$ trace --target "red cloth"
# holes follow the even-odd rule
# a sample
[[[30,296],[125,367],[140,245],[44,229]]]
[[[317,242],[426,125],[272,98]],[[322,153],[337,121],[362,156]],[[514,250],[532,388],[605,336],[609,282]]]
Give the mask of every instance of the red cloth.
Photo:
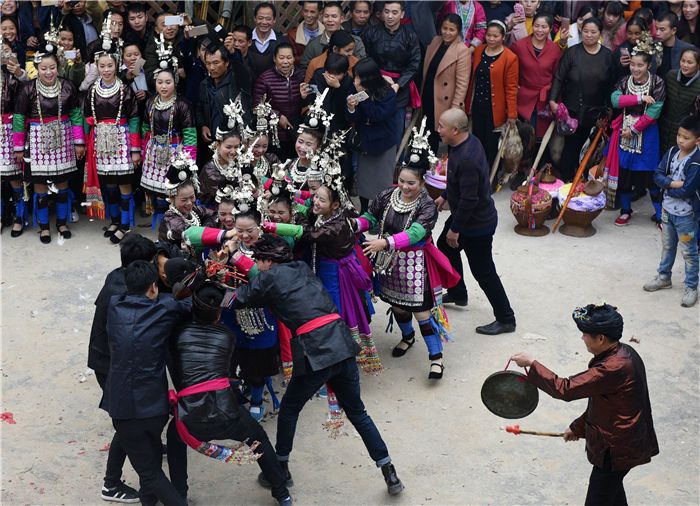
[[[220,390],[224,390],[231,387],[228,378],[219,378],[221,379],[211,380],[189,386],[177,392],[174,390],[169,390],[169,402],[172,407],[177,431],[182,441],[192,448],[196,450],[203,444],[200,441],[190,434],[184,423],[179,419],[178,412],[178,399],[190,395]]]
[[[334,313],[312,319],[299,327],[296,332],[297,336],[305,334],[310,332],[341,318],[338,313]]]
[[[416,109],[421,107],[422,103],[419,91],[414,81],[410,81],[409,86],[410,104],[412,108]],[[400,78],[400,74],[395,72],[391,72],[381,69],[380,70],[381,74],[385,76],[390,77],[394,79]]]
[[[89,205],[87,212],[88,216],[101,219],[105,219],[105,208],[96,167],[95,135],[95,122],[93,116],[86,118],[86,122],[91,126],[87,142],[86,165],[85,169],[86,175],[86,181],[84,187],[84,192],[86,196],[86,201]],[[105,123],[125,125],[128,122],[123,118],[118,122],[113,119],[102,120]]]

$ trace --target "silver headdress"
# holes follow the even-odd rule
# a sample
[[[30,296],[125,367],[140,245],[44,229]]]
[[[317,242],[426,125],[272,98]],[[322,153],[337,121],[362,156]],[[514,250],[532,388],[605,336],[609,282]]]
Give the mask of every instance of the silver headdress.
[[[189,180],[192,184],[197,194],[200,189],[198,178],[198,168],[194,160],[190,157],[189,153],[180,147],[173,155],[171,159],[170,166],[166,174],[165,189],[170,196],[176,195],[178,188]]]
[[[35,53],[33,59],[34,63],[37,64],[41,62],[42,57],[48,56],[52,56],[62,57],[64,50],[59,44],[59,32],[58,28],[54,26],[53,19],[53,14],[51,14],[49,29],[44,35],[43,42]]]
[[[215,199],[218,204],[224,201],[231,201],[234,205],[233,215],[247,212],[254,208],[255,196],[256,187],[251,180],[244,180],[238,185],[228,185],[217,190]]]
[[[121,38],[114,40],[112,39],[111,32],[112,13],[110,11],[102,27],[101,36],[101,43],[100,50],[95,52],[94,56],[94,60],[96,63],[100,56],[105,55],[109,55],[115,58],[117,67],[120,66],[122,59],[122,52],[123,42]]]
[[[272,108],[271,104],[266,99],[266,95],[263,95],[258,105],[253,110],[256,120],[254,132],[251,128],[247,127],[243,135],[248,139],[256,136],[267,135],[273,146],[280,147],[278,135],[279,116]]]
[[[167,70],[172,72],[176,83],[178,80],[178,58],[174,56],[173,43],[167,43],[164,38],[164,34],[161,32],[158,37],[154,38],[157,46],[156,51],[159,61],[159,65],[154,72],[154,77],[158,75],[161,71]]]
[[[657,65],[661,65],[661,58],[663,54],[663,46],[661,42],[655,41],[650,32],[643,32],[640,38],[635,45],[631,52],[632,57],[639,54],[646,54],[656,61]]]
[[[318,129],[323,127],[324,131],[323,141],[325,142],[327,133],[334,115],[324,110],[323,103],[325,98],[329,91],[328,87],[321,94],[317,94],[312,105],[309,108],[308,115],[305,123],[302,123],[298,129],[297,133],[303,133],[305,129]]]
[[[345,155],[344,148],[345,138],[349,130],[335,132],[323,147],[311,159],[313,168],[319,172],[321,176],[319,179],[326,186],[337,192],[340,197],[341,207],[351,209],[354,207],[345,189],[340,158]],[[307,179],[315,180],[308,173],[311,168],[307,171]]]
[[[223,113],[228,118],[227,123],[227,129],[222,129],[217,126],[215,137],[216,141],[222,141],[225,134],[235,129],[239,131],[242,137],[244,132],[247,128],[243,118],[244,111],[243,110],[243,106],[241,102],[241,95],[239,94],[235,100],[229,100],[229,103],[223,107]]]
[[[425,164],[426,171],[431,170],[436,166],[438,159],[432,151],[429,144],[429,138],[430,132],[426,127],[426,118],[424,115],[419,130],[414,126],[412,130],[412,138],[410,142],[411,152],[408,162],[404,162],[404,165],[414,166],[418,167]]]

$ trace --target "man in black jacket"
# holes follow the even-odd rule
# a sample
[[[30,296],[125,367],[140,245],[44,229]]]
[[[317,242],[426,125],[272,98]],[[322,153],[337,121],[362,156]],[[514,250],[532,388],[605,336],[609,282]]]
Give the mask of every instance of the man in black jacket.
[[[449,204],[451,214],[437,243],[438,248],[448,257],[452,266],[460,275],[460,282],[449,290],[443,302],[467,306],[467,292],[463,274],[461,251],[465,252],[472,274],[486,295],[493,309],[496,320],[490,324],[477,327],[476,333],[494,335],[515,331],[515,316],[497,272],[492,255],[492,243],[498,220],[497,213],[491,194],[489,168],[483,147],[477,138],[468,133],[468,117],[463,110],[452,108],[443,113],[438,123],[438,132],[444,142],[449,145],[447,188],[435,202],[441,211],[446,200]]]
[[[421,53],[419,40],[414,29],[400,23],[405,14],[404,9],[405,2],[401,1],[384,2],[383,13],[384,24],[370,25],[362,35],[367,55],[373,59],[379,65],[383,74],[392,78],[394,82],[391,86],[397,94],[396,104],[398,108],[396,122],[398,144],[401,140],[404,130],[405,108],[410,105],[410,88],[415,85],[414,80],[418,75],[421,64]]]
[[[112,296],[107,316],[107,330],[110,352],[110,364],[103,396],[100,407],[110,413],[117,436],[140,480],[142,504],[155,504],[157,498],[166,505],[184,506],[186,501],[166,477],[161,468],[162,452],[161,434],[168,419],[169,408],[166,370],[167,344],[174,327],[190,313],[190,301],[177,301],[171,297],[158,297],[158,274],[154,265],[144,260],[136,260],[124,269],[126,294]]]
[[[307,402],[326,383],[333,389],[341,407],[362,438],[370,456],[381,469],[390,495],[396,495],[404,489],[396,473],[387,448],[376,426],[366,411],[360,395],[359,376],[355,357],[359,349],[348,328],[337,313],[337,309],[319,279],[305,262],[292,261],[292,253],[287,241],[266,234],[253,247],[256,265],[251,274],[249,284],[239,287],[233,300],[235,307],[267,307],[292,333],[293,375],[282,400],[278,417],[276,452],[287,477],[288,487],[293,484],[288,464],[299,414]],[[238,264],[247,259],[238,253],[233,258]],[[264,476],[259,476],[260,483],[267,486]]]
[[[179,327],[171,339],[171,362],[170,371],[174,386],[178,391],[208,382],[223,380],[228,387],[181,397],[178,401],[179,417],[191,435],[201,441],[222,440],[234,440],[260,443],[256,452],[262,455],[257,461],[263,474],[272,485],[272,494],[281,505],[291,505],[292,501],[285,484],[286,480],[272,446],[264,430],[241,405],[237,394],[228,382],[235,337],[228,328],[219,322],[224,291],[211,282],[206,282],[195,290],[192,300],[192,321]],[[169,456],[169,466],[173,477],[173,466],[184,467],[176,474],[186,477],[186,446],[180,441],[172,443],[169,439],[168,452],[177,454],[174,460]]]
[[[120,242],[121,267],[115,269],[108,274],[101,290],[95,302],[95,309],[89,342],[88,361],[88,367],[95,371],[95,376],[100,388],[104,391],[110,363],[110,355],[107,331],[107,314],[112,295],[123,295],[126,291],[124,276],[124,269],[135,260],[152,261],[156,254],[156,246],[151,240],[135,233],[130,233]],[[138,492],[122,482],[122,470],[126,457],[126,453],[115,434],[110,445],[101,496],[104,500],[131,503],[138,502]]]
[[[209,76],[200,85],[200,92],[196,110],[196,119],[202,135],[202,139],[207,143],[213,142],[217,128],[228,130],[227,123],[228,119],[223,112],[224,106],[228,105],[230,100],[236,100],[240,94],[244,115],[243,120],[250,126],[252,119],[252,81],[249,72],[238,50],[231,55],[225,47],[212,44],[208,47],[204,57]]]
[[[248,52],[249,61],[252,67],[253,77],[253,81],[257,80],[258,76],[274,66],[273,56],[277,45],[287,41],[286,37],[273,29],[277,15],[277,11],[273,2],[260,2],[254,8],[254,19],[255,27],[252,33],[252,38],[253,42]]]

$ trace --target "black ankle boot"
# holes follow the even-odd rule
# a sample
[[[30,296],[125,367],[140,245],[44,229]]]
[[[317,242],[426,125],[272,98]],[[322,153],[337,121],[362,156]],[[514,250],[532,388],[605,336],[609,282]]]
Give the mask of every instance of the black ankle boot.
[[[289,470],[287,461],[279,461],[280,466],[282,470],[283,474],[286,478],[286,487],[289,488],[293,487],[294,485],[293,479]],[[258,481],[261,486],[268,489],[272,488],[271,484],[262,472],[258,476]]]
[[[401,481],[398,477],[394,468],[393,464],[389,463],[381,466],[381,470],[385,480],[387,487],[389,495],[397,495],[403,491],[404,487]]]

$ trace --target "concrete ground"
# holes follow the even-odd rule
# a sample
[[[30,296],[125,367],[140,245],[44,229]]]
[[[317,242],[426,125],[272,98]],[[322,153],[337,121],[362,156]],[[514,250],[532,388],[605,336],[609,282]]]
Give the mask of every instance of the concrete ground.
[[[498,418],[486,410],[480,399],[480,388],[487,375],[504,368],[510,354],[526,349],[562,376],[584,371],[590,358],[569,315],[575,306],[603,300],[618,306],[625,319],[624,341],[633,345],[645,360],[655,424],[661,452],[650,464],[633,469],[624,481],[631,504],[699,504],[698,308],[681,308],[683,263],[680,257],[674,270],[674,288],[653,294],[642,292],[642,284],[655,275],[662,240],[650,219],[651,205],[640,201],[630,227],[613,227],[614,212],[606,212],[596,219],[597,236],[580,240],[557,234],[539,238],[520,237],[513,232],[514,221],[508,206],[509,190],[495,195],[501,219],[494,242],[494,259],[519,321],[516,333],[493,337],[476,335],[473,327],[493,321],[488,301],[468,273],[469,307],[449,310],[455,341],[446,347],[444,380],[429,384],[427,353],[420,341],[403,359],[392,359],[390,351],[400,336],[385,334],[385,305],[380,303],[372,327],[386,370],[378,377],[362,377],[363,396],[369,412],[382,432],[406,490],[399,498],[388,497],[381,476],[352,428],[348,436],[332,441],[321,428],[325,415],[325,400],[313,399],[302,414],[291,464],[296,486],[291,490],[297,504],[583,504],[590,469],[582,442],[566,443],[559,439],[509,435],[498,428],[514,422]],[[72,227],[75,236],[64,244],[41,245],[35,228],[12,240],[7,230],[2,233],[2,412],[12,412],[16,424],[2,423],[2,504],[103,504],[99,496],[112,429],[108,415],[97,408],[101,393],[85,362],[94,301],[106,273],[119,264],[118,249],[100,234],[103,224],[82,219]],[[274,504],[270,494],[256,484],[257,466],[231,467],[190,452],[190,504]],[[523,428],[560,432],[587,407],[585,400],[565,403],[541,394],[537,411],[518,422]],[[138,479],[127,463],[124,478],[135,487]],[[263,423],[273,441],[276,426],[274,418]],[[534,340],[523,338],[528,333],[542,337]],[[435,235],[443,228],[444,212]]]

